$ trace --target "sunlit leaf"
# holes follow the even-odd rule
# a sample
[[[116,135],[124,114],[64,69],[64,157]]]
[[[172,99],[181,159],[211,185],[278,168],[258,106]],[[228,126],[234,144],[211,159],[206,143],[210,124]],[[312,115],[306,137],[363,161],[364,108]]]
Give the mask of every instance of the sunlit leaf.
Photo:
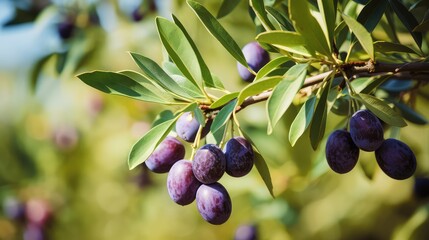
[[[173,127],[175,122],[176,122],[178,117],[167,121],[166,121],[152,128],[139,140],[135,143],[130,152],[128,159],[128,165],[130,170],[136,167],[140,164],[147,160],[147,159],[152,153],[163,139],[166,137]]]
[[[342,16],[345,22],[350,29],[354,34],[363,48],[367,53],[370,57],[372,59],[374,59],[374,49],[371,34],[358,22],[353,18],[343,14]]]
[[[178,95],[188,99],[192,99],[193,97],[173,79],[155,62],[148,58],[136,53],[130,53],[132,57],[137,64],[143,72],[142,74],[149,80],[150,80],[155,84],[157,84],[165,89],[170,91],[170,92]]]
[[[355,98],[364,104],[366,108],[376,115],[379,118],[383,121],[392,126],[402,127],[407,126],[406,122],[403,119],[400,114],[392,109],[388,104],[374,96],[366,94],[362,94],[357,94],[357,95],[353,97]]]
[[[327,42],[332,43],[334,38],[334,34],[336,15],[336,4],[334,0],[317,0],[318,6],[321,14],[324,20],[324,23],[326,27],[327,33]]]
[[[263,0],[250,0],[249,3],[250,5],[253,9],[256,15],[266,30],[271,30],[275,29],[274,27],[268,18],[265,8]]]
[[[124,96],[144,101],[157,103],[168,104],[169,102],[168,98],[161,97],[166,94],[160,95],[155,94],[147,88],[143,86],[136,81],[123,74],[113,72],[95,71],[81,74],[77,76],[79,78],[85,83],[90,86],[99,90],[106,93]]]
[[[206,28],[225,48],[238,62],[247,67],[248,65],[246,60],[241,50],[241,49],[235,41],[210,12],[200,4],[194,1],[188,1],[187,2],[188,4],[196,14],[197,16]]]
[[[270,44],[280,49],[284,50],[288,52],[299,54],[308,57],[312,55],[306,47],[306,42],[304,38],[299,34],[295,32],[281,31],[269,31],[271,32],[266,32],[259,34],[256,38],[257,41]]]
[[[289,57],[285,56],[281,56],[277,58],[272,60],[265,65],[258,71],[256,76],[254,82],[257,81],[263,77],[267,76],[270,73],[279,67],[279,66],[288,61],[291,60]]]
[[[240,0],[223,0],[221,5],[219,9],[216,17],[219,19],[227,15],[235,9],[236,7],[240,2]]]
[[[314,112],[315,104],[317,99],[316,96],[312,96],[303,104],[300,110],[296,116],[290,127],[289,134],[289,140],[292,146],[294,146],[296,142],[302,135],[310,124],[312,120]]]
[[[223,89],[224,87],[222,83],[223,82],[218,81],[217,82],[215,78],[213,78],[209,69],[202,57],[202,56],[197,47],[195,43],[192,39],[189,34],[186,30],[183,25],[176,16],[172,15],[173,19],[177,26],[181,29],[183,33],[186,37],[191,46],[195,53],[199,63],[201,70],[201,71],[205,86]]]
[[[232,113],[235,109],[237,101],[236,99],[231,101],[221,109],[214,119],[210,129],[211,132],[215,132],[219,130],[221,127],[225,125],[230,118]]]
[[[204,114],[202,110],[201,110],[198,106],[194,108],[193,113],[193,114],[201,126],[204,127],[206,123],[206,117],[205,119]]]
[[[258,81],[255,82],[255,81],[243,88],[240,92],[238,96],[238,102],[237,104],[241,105],[246,98],[252,96],[259,94],[276,86],[283,78],[282,76],[277,76],[273,77],[269,77],[263,78]]]
[[[267,108],[268,120],[269,118],[267,133],[270,134],[272,133],[273,129],[277,123],[289,107],[293,100],[293,99],[302,86],[306,77],[307,70],[308,64],[297,64],[289,69],[284,78],[274,89],[272,93],[267,102]]]
[[[331,59],[331,43],[326,38],[324,33],[320,25],[310,12],[310,9],[307,1],[297,0],[289,0],[289,11],[290,17],[297,32],[301,35],[305,42],[307,48],[314,56],[313,52],[316,51],[325,56]]]
[[[211,107],[212,109],[220,107],[226,104],[235,98],[239,95],[239,92],[235,92],[227,94],[224,95],[220,98],[214,102],[210,105],[210,109]]]
[[[291,31],[295,31],[294,27],[293,26],[288,17],[276,9],[272,7],[268,6],[265,6],[266,10],[280,25],[283,30]]]
[[[354,90],[358,93],[363,93],[368,94],[370,93],[382,84],[392,76],[392,74],[385,74],[387,75],[380,76],[361,78],[355,79],[351,84]]]
[[[195,86],[200,86],[203,81],[202,73],[200,65],[200,60],[194,50],[195,44],[193,47],[189,42],[187,37],[178,25],[164,18],[156,17],[156,23],[157,27],[160,38],[163,45],[167,51],[170,57],[179,69],[184,75],[187,79],[191,81]],[[212,77],[211,76],[207,68],[208,76]]]

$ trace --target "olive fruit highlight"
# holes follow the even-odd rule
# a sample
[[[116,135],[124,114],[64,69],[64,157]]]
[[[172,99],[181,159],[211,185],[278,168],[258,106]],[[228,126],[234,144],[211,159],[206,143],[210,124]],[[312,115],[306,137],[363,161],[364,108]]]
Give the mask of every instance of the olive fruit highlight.
[[[351,137],[356,145],[356,146],[365,151],[375,151],[383,143],[384,139],[383,127],[379,119],[372,113],[368,110],[360,110],[355,112],[350,119],[350,133]]]
[[[209,223],[217,225],[225,223],[229,218],[231,214],[232,210],[232,205],[230,197],[227,191],[221,184],[216,182],[212,184],[208,185],[203,184],[198,188],[196,196],[196,200],[197,208],[201,216]]]
[[[196,194],[198,188],[201,184],[195,177],[192,171],[192,165],[191,161],[187,160],[180,160],[174,164],[170,170],[168,174],[167,181],[167,189],[170,196],[172,200],[178,204],[183,205],[187,205],[191,203],[195,200]]]
[[[237,177],[241,177],[249,173],[253,167],[254,159],[254,153],[251,145],[245,138],[241,137],[234,137],[229,140],[226,144],[224,149],[226,161],[226,171],[230,176]]]
[[[195,176],[199,181],[205,184],[210,184],[215,182],[219,180],[223,175],[225,171],[226,165],[226,161],[225,156],[221,149],[217,146],[213,144],[207,144],[202,147],[196,151],[194,158],[192,162],[192,169]]]
[[[145,162],[146,166],[152,171],[156,173],[164,173],[168,172],[174,163],[184,158],[185,154],[185,147],[180,141],[175,138],[171,136],[167,136],[157,147],[153,153],[149,157]]]

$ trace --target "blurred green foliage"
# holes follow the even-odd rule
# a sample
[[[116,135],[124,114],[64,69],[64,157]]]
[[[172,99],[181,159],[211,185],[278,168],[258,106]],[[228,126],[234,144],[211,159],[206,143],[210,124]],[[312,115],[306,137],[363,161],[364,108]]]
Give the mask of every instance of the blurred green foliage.
[[[131,146],[149,129],[151,123],[160,111],[159,105],[149,104],[117,96],[106,95],[88,87],[75,77],[77,73],[94,69],[107,70],[138,70],[127,51],[141,53],[157,62],[161,62],[163,52],[155,27],[154,17],[159,14],[167,16],[172,12],[179,17],[197,44],[205,61],[231,91],[239,90],[244,86],[236,71],[236,63],[215,39],[210,36],[183,1],[157,1],[158,12],[147,13],[142,21],[134,22],[119,1],[74,1],[68,6],[57,4],[45,6],[32,18],[17,19],[13,23],[32,22],[27,31],[37,28],[54,28],[55,24],[50,22],[49,14],[62,14],[65,9],[76,15],[78,31],[72,39],[52,44],[41,53],[21,50],[20,45],[37,50],[39,42],[56,37],[42,35],[40,39],[22,39],[18,42],[7,41],[19,25],[3,26],[0,30],[0,42],[7,45],[1,48],[14,48],[13,56],[1,54],[0,77],[0,201],[12,196],[24,202],[34,199],[43,199],[50,204],[54,217],[45,230],[50,239],[232,239],[236,228],[243,223],[255,223],[258,227],[260,239],[426,239],[429,235],[429,202],[415,199],[412,192],[413,180],[397,181],[388,178],[377,167],[373,173],[367,171],[375,161],[373,154],[361,153],[359,169],[345,175],[338,175],[328,170],[323,148],[313,151],[308,137],[300,138],[292,149],[288,139],[288,129],[291,123],[300,108],[299,103],[295,101],[272,135],[266,136],[267,121],[264,107],[260,103],[239,113],[240,120],[268,163],[273,180],[275,199],[271,197],[255,168],[244,178],[223,177],[221,182],[229,191],[233,204],[233,214],[228,222],[220,226],[209,225],[199,216],[194,203],[182,208],[170,200],[166,187],[166,175],[158,175],[148,172],[141,166],[129,172],[127,164],[127,156]],[[410,124],[404,130],[390,128],[386,134],[404,139],[414,151],[418,160],[417,176],[429,176],[429,127]],[[241,1],[232,13],[219,20],[241,47],[254,39],[257,32],[249,15],[246,1]],[[0,239],[21,239],[26,223],[7,219],[4,209],[0,215]],[[422,115],[429,116],[429,88],[424,86],[416,103]],[[340,118],[329,113],[326,132],[331,132],[340,122]],[[215,0],[208,0],[203,3],[211,12],[216,12],[222,2]],[[95,8],[102,25],[90,25],[88,20]],[[6,64],[8,58],[16,59],[17,65]],[[399,36],[411,40],[412,36]]]

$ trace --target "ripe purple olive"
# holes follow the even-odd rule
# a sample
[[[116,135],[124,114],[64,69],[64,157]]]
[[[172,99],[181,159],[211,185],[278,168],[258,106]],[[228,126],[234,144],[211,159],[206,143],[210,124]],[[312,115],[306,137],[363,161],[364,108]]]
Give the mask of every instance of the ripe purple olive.
[[[178,204],[183,205],[187,205],[191,203],[195,200],[196,194],[198,188],[201,184],[195,177],[192,171],[192,165],[191,161],[187,160],[180,160],[173,165],[168,174],[167,181],[167,189],[170,196],[172,200]]]
[[[195,176],[199,181],[205,184],[210,184],[215,182],[219,180],[223,175],[225,171],[226,165],[226,161],[225,156],[221,149],[217,146],[213,144],[207,144],[202,147],[196,151],[194,158],[192,162],[192,169]]]
[[[255,42],[250,42],[243,47],[242,50],[243,53],[247,63],[251,69],[257,72],[266,64],[270,61],[270,58],[268,52],[259,45],[259,43]],[[238,72],[240,76],[243,80],[247,82],[251,82],[254,80],[255,76],[244,66],[240,63],[238,62],[237,64]]]
[[[229,218],[231,214],[232,210],[232,205],[230,197],[227,191],[221,184],[217,182],[209,185],[202,184],[198,189],[196,196],[196,200],[197,208],[201,216],[208,222],[212,224],[219,225],[225,223]]]
[[[12,220],[23,220],[25,217],[25,204],[15,197],[9,196],[3,200],[3,211],[6,217]]]
[[[390,177],[397,180],[401,180],[406,179],[412,176],[416,169],[417,162],[414,154],[408,145],[398,140],[390,138],[385,140],[382,144],[375,152],[376,159],[378,164],[384,173]]]
[[[250,172],[253,166],[254,160],[254,155],[253,150],[251,145],[245,138],[241,137],[233,137],[226,143],[224,151],[225,151],[226,165],[226,172],[231,176],[236,177],[240,177],[244,176]]]
[[[175,138],[171,136],[167,136],[157,147],[153,153],[149,157],[145,162],[146,166],[152,171],[156,173],[164,173],[168,172],[174,163],[184,158],[185,154],[185,147],[180,141]]]
[[[176,125],[176,131],[179,137],[184,140],[188,142],[194,142],[195,139],[197,134],[200,127],[200,125],[198,121],[193,115],[191,112],[186,112],[177,120]],[[202,130],[201,134],[201,138],[205,137],[208,133],[210,131],[210,127],[212,122],[211,118],[209,121],[208,119],[205,126]]]
[[[372,113],[368,110],[360,110],[355,112],[350,119],[350,133],[351,137],[356,145],[356,146],[365,151],[375,151],[383,143],[384,139],[383,127],[379,119]]]
[[[38,225],[32,224],[31,223],[26,226],[25,227],[23,233],[23,240],[43,240],[45,239],[45,235],[43,227]]]
[[[343,174],[348,172],[352,170],[355,166],[358,160],[359,154],[359,148],[355,144],[352,139],[349,132],[342,130],[337,130],[332,132],[328,138],[325,149],[325,153],[328,164],[332,170],[338,173]]]
[[[425,177],[416,177],[414,182],[413,191],[415,197],[419,199],[424,199],[429,198],[429,178]]]

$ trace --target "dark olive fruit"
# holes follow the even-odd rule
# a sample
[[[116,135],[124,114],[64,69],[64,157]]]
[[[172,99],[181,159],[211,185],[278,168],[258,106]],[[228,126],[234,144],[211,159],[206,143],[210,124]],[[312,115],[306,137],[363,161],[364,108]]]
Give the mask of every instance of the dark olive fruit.
[[[247,44],[242,48],[242,51],[247,62],[250,68],[256,72],[257,72],[265,65],[270,61],[270,58],[268,52],[259,45],[259,43],[255,42],[251,42]],[[255,76],[244,66],[240,63],[238,62],[237,64],[238,72],[240,76],[243,80],[247,82],[251,82],[254,80]]]
[[[167,189],[170,196],[173,201],[181,205],[187,205],[191,203],[195,200],[197,190],[201,183],[197,180],[193,174],[192,169],[192,165],[191,161],[187,160],[179,160],[172,166],[168,174],[167,181]]]
[[[215,182],[219,180],[223,175],[225,171],[226,165],[226,161],[225,156],[221,149],[217,146],[213,144],[207,144],[202,147],[196,151],[194,158],[192,162],[192,169],[195,176],[199,181],[205,184],[210,184]]]
[[[142,6],[139,6],[133,10],[131,14],[131,17],[134,22],[138,22],[142,20],[144,17],[145,16],[141,7]]]
[[[224,149],[226,161],[226,171],[230,176],[237,177],[241,177],[249,173],[253,167],[254,159],[254,153],[251,145],[245,138],[241,137],[234,137],[229,140],[226,144]]]
[[[185,154],[185,148],[183,144],[177,139],[171,136],[167,136],[157,147],[155,150],[145,162],[146,166],[152,171],[156,173],[164,173],[168,172],[174,163],[184,158]]]
[[[413,193],[414,191],[414,196],[419,199],[424,199],[429,198],[429,178],[425,177],[416,177],[414,182]]]
[[[73,21],[69,20],[64,20],[66,21],[61,22],[57,25],[57,29],[59,36],[63,39],[68,39],[72,37],[75,29],[75,24]]]
[[[394,179],[401,180],[406,179],[410,177],[414,174],[417,165],[415,156],[411,149],[408,146],[408,145],[398,140],[390,138],[385,140],[382,144],[375,152],[376,159],[378,164],[385,174]]]
[[[359,148],[355,144],[352,139],[349,132],[342,130],[337,130],[332,132],[328,138],[325,149],[325,153],[328,164],[332,170],[338,173],[343,174],[348,172],[352,170],[355,166],[358,160],[359,154]]]
[[[350,119],[350,133],[351,137],[356,145],[356,146],[365,151],[374,151],[383,143],[384,139],[383,127],[379,119],[372,113],[368,110],[360,110],[355,112]]]
[[[232,210],[232,205],[230,197],[227,191],[221,184],[217,182],[209,185],[202,184],[198,189],[196,196],[196,200],[197,208],[201,216],[208,222],[212,224],[219,225],[225,223],[229,218],[231,214]]]
[[[241,225],[236,229],[234,237],[234,240],[257,240],[258,238],[258,233],[256,225],[252,224],[245,224]]]
[[[177,120],[176,125],[176,131],[179,137],[184,140],[188,142],[194,142],[196,136],[200,127],[200,125],[198,121],[193,115],[191,112],[186,112]],[[205,126],[202,130],[201,134],[201,138],[205,137],[208,133],[210,131],[210,127],[212,122],[212,120],[208,120]]]

